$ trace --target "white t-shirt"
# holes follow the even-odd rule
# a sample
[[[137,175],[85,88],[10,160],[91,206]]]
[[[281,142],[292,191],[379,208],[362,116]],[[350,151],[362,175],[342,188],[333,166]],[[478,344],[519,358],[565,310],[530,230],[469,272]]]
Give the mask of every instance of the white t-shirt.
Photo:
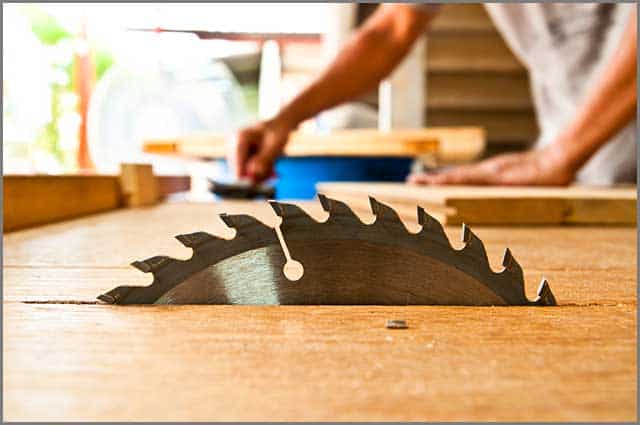
[[[527,68],[530,74],[532,96],[541,133],[535,145],[539,147],[551,144],[575,117],[586,96],[597,81],[618,47],[631,13],[635,13],[634,4],[596,3],[485,3],[486,9],[507,43]],[[618,182],[636,182],[637,142],[636,121],[634,120],[602,146],[579,171],[576,180],[581,183],[597,185],[607,185]],[[430,12],[434,9],[424,9]]]

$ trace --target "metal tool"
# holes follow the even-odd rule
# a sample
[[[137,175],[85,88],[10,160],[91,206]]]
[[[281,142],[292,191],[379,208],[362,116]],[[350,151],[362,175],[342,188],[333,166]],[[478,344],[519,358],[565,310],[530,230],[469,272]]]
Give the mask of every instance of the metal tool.
[[[254,184],[250,182],[243,181],[232,183],[227,183],[209,179],[209,188],[211,192],[223,198],[234,199],[246,199],[265,198],[267,199],[275,197],[275,189],[272,185],[264,184]]]
[[[193,249],[193,255],[188,261],[159,256],[132,263],[138,269],[152,274],[155,280],[147,287],[120,286],[98,297],[102,301],[115,304],[255,304],[338,305],[556,305],[556,301],[546,280],[542,279],[536,299],[529,301],[525,295],[522,269],[507,248],[503,257],[503,270],[494,273],[490,268],[483,243],[468,227],[463,225],[462,238],[466,245],[460,250],[454,249],[450,244],[440,223],[418,206],[417,213],[422,229],[416,233],[409,233],[393,209],[370,197],[371,208],[376,217],[374,224],[364,224],[345,203],[319,195],[322,206],[330,215],[326,222],[318,222],[296,205],[271,201],[271,206],[282,219],[280,230],[283,240],[279,240],[276,230],[248,215],[221,215],[222,220],[237,231],[235,239],[227,240],[202,232],[176,236],[180,242]],[[301,263],[304,270],[289,281],[284,271],[292,262]]]

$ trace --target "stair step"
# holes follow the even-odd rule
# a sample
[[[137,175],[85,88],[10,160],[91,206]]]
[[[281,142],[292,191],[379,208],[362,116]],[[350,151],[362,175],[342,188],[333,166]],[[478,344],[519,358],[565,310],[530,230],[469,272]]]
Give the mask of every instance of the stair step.
[[[481,4],[444,4],[441,8],[437,17],[431,22],[430,33],[434,34],[441,32],[464,32],[468,31],[483,32],[494,32],[496,31],[491,19]]]
[[[426,126],[480,126],[485,128],[487,132],[487,143],[494,144],[507,145],[511,144],[524,146],[529,144],[535,140],[539,132],[536,120],[533,111],[443,111],[429,108],[426,112]]]
[[[474,34],[470,33],[448,33],[429,36],[426,52],[426,69],[431,72],[495,72],[518,73],[526,72],[525,68],[512,53],[499,34],[493,33]]]
[[[530,110],[532,106],[529,87],[528,75],[512,74],[442,74],[429,72],[426,79],[427,92],[426,90],[427,107],[431,108],[459,110]]]

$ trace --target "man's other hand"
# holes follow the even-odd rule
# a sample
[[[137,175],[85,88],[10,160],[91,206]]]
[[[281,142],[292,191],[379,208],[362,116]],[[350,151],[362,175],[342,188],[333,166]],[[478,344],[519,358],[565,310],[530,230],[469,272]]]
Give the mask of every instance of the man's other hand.
[[[551,149],[542,149],[520,153],[514,153],[499,155],[475,164],[463,165],[434,173],[414,173],[407,178],[408,182],[418,184],[447,185],[536,185],[561,186],[567,185],[573,181],[575,172],[565,166],[563,161]]]

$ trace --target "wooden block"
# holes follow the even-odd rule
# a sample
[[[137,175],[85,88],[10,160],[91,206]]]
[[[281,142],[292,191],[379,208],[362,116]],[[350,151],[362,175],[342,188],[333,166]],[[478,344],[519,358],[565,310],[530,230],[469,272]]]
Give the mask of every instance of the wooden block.
[[[116,209],[120,206],[120,188],[117,176],[83,175],[32,175],[26,176],[9,175],[3,176],[4,196],[3,204],[4,208],[3,224],[5,232],[27,227],[59,221],[98,212]]]
[[[160,200],[158,183],[153,173],[152,165],[148,164],[130,164],[122,163],[120,169],[120,181],[125,206],[134,207],[147,206],[156,204]]]
[[[295,132],[285,150],[286,156],[356,156],[379,157],[415,157],[427,154],[435,156],[444,160],[468,161],[476,158],[484,152],[486,138],[484,130],[479,127],[431,127],[433,128],[395,130],[388,132],[383,132],[373,129],[360,129],[340,130],[324,135]],[[144,141],[144,151],[150,153],[182,155],[180,156],[207,158],[224,158],[226,151],[226,140],[222,135],[208,134],[194,134],[180,139],[157,139]]]
[[[320,193],[346,201],[358,209],[366,208],[366,200],[369,195],[381,201],[391,203],[398,211],[401,217],[415,217],[415,206],[419,204],[446,224],[498,224],[502,225],[533,224],[581,224],[636,225],[636,214],[637,192],[635,186],[610,188],[572,186],[564,188],[558,187],[494,187],[472,186],[420,186],[401,183],[318,183],[317,188]]]

